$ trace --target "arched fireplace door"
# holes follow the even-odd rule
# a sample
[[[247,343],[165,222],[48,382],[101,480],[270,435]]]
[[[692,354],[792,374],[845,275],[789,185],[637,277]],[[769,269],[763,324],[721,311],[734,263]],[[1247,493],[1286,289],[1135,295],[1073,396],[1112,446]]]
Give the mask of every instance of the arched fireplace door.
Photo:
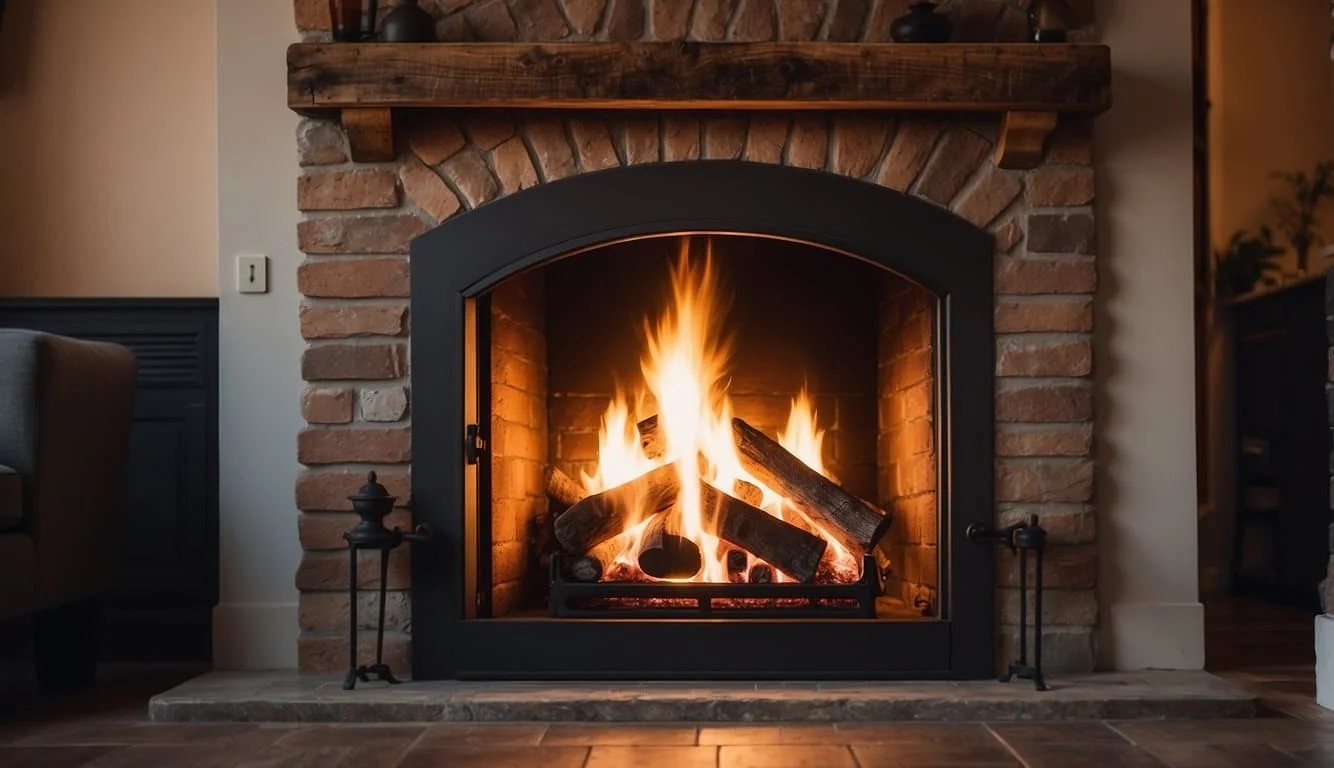
[[[543,184],[457,215],[411,245],[412,513],[436,535],[412,550],[412,664],[417,678],[652,679],[982,678],[993,674],[995,576],[991,550],[964,537],[968,524],[993,522],[993,245],[991,236],[940,207],[892,190],[821,172],[729,161],[703,161],[612,169]]]

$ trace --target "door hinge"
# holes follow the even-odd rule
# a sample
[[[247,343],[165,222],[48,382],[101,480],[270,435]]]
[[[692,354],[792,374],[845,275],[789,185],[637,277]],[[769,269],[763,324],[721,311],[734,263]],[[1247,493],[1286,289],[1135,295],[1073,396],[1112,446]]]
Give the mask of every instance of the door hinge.
[[[466,426],[465,435],[465,460],[468,465],[473,465],[478,463],[480,456],[486,452],[487,444],[486,438],[481,435],[479,425],[475,424],[470,424]]]

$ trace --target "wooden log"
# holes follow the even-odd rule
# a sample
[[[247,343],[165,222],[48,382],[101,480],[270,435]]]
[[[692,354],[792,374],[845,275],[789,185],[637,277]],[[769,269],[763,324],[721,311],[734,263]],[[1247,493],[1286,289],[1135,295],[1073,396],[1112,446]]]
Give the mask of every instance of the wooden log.
[[[703,563],[699,547],[691,540],[679,535],[679,511],[674,507],[653,516],[643,532],[638,560],[640,568],[646,575],[661,579],[688,579],[698,573]]]
[[[748,578],[749,583],[754,584],[768,584],[773,582],[773,573],[771,567],[762,563],[758,563],[751,567]]]
[[[700,482],[700,497],[704,530],[766,561],[798,581],[810,582],[827,546],[825,540],[709,485]],[[663,511],[675,502],[679,492],[679,482],[675,464],[666,464],[627,483],[588,497],[573,505],[555,521],[556,539],[567,553],[585,553],[607,539],[622,532],[638,510]]]
[[[655,414],[640,421],[636,425],[642,449],[646,457],[650,459],[659,459],[665,454],[665,442],[658,429],[658,416]]]
[[[726,552],[725,559],[725,563],[729,582],[734,583],[745,583],[747,579],[748,554],[742,551],[733,549]]]
[[[553,465],[548,467],[545,472],[545,485],[547,494],[550,498],[567,507],[572,506],[582,500],[587,496],[581,484]]]
[[[811,582],[828,543],[822,538],[803,530],[741,500],[722,492],[706,483],[701,483],[702,523],[706,531],[772,565],[798,581]]]
[[[738,498],[755,507],[760,507],[763,500],[763,493],[762,489],[755,485],[744,480],[734,480],[732,494]]]
[[[568,567],[568,574],[574,581],[589,582],[597,582],[612,572],[615,559],[626,546],[628,537],[624,535],[617,535],[606,540],[585,554],[572,560]]]
[[[737,449],[743,468],[762,483],[786,498],[801,512],[814,520],[854,555],[860,556],[872,548],[888,529],[890,518],[882,512],[846,491],[811,468],[776,442],[738,417],[732,419],[732,426]],[[761,559],[769,560],[756,552]]]
[[[601,579],[603,572],[603,564],[596,557],[585,555],[574,559],[569,566],[569,575],[573,580],[581,582],[596,582]]]
[[[630,521],[642,511],[656,512],[667,508],[674,502],[679,488],[676,469],[673,465],[664,465],[626,483],[587,497],[574,504],[555,520],[555,532],[557,540],[564,551],[574,554],[586,553],[594,547],[626,529]]]

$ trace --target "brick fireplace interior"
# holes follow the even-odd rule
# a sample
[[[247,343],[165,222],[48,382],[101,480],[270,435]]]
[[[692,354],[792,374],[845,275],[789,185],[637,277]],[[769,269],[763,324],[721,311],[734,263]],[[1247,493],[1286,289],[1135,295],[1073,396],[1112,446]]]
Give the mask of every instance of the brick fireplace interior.
[[[613,173],[730,161],[746,167],[807,173],[901,196],[990,238],[984,252],[965,257],[920,244],[924,265],[943,273],[986,275],[992,299],[971,302],[987,319],[983,370],[967,377],[987,406],[986,429],[953,440],[985,450],[986,508],[966,511],[1002,526],[1038,513],[1052,534],[1047,555],[1044,653],[1052,670],[1091,670],[1098,613],[1093,476],[1092,307],[1097,278],[1091,119],[1107,105],[1108,54],[1101,46],[1045,46],[1056,63],[1029,81],[986,69],[1002,59],[1038,67],[1023,51],[1024,12],[1018,0],[948,0],[941,4],[963,46],[920,47],[930,55],[973,50],[987,62],[960,72],[986,75],[973,86],[1028,88],[1027,101],[1007,92],[982,112],[973,100],[863,111],[831,107],[789,111],[777,101],[741,112],[702,105],[651,109],[579,108],[419,109],[429,102],[388,103],[383,83],[301,62],[348,50],[371,56],[376,46],[318,44],[331,40],[327,2],[295,0],[297,25],[306,43],[289,52],[289,103],[304,115],[298,130],[301,323],[306,349],[297,489],[302,548],[300,665],[305,671],[334,671],[345,665],[346,559],[339,534],[350,526],[346,499],[373,466],[400,500],[390,524],[443,520],[461,514],[448,484],[463,484],[463,461],[443,463],[421,447],[434,436],[461,452],[464,416],[446,418],[439,407],[462,401],[463,357],[437,364],[435,343],[456,344],[462,333],[436,315],[476,299],[490,334],[485,344],[488,491],[485,541],[400,551],[391,560],[388,656],[394,666],[427,677],[453,674],[432,659],[440,647],[522,656],[522,644],[490,625],[519,623],[541,610],[544,590],[542,522],[555,512],[541,489],[547,465],[576,476],[592,460],[601,408],[612,385],[637,374],[638,335],[643,315],[661,301],[673,237],[732,231],[714,238],[739,334],[761,339],[735,346],[736,411],[772,437],[795,388],[808,384],[826,438],[824,456],[838,480],[894,517],[877,551],[885,601],[918,613],[913,632],[933,631],[957,600],[944,576],[953,565],[950,488],[929,486],[949,457],[931,437],[956,415],[940,409],[942,371],[922,365],[944,353],[927,320],[961,308],[813,237],[764,238],[754,227],[683,226],[632,238],[610,235],[525,261],[539,246],[517,255],[503,276],[484,269],[436,302],[418,305],[424,260],[454,264],[490,258],[491,246],[523,229],[582,214],[568,200],[492,226],[495,236],[462,243],[457,233],[524,195]],[[906,3],[888,0],[614,0],[426,0],[442,42],[513,43],[521,57],[555,43],[774,41],[789,57],[837,43],[873,49]],[[1003,556],[983,575],[985,627],[1000,659],[1014,656],[1019,599],[1013,558]],[[998,162],[1014,132],[1007,103],[1021,110],[1046,103],[1056,121],[1019,166]],[[465,551],[488,560],[485,614],[502,620],[479,620],[456,569]],[[876,237],[899,244],[921,236],[923,215],[917,213]],[[1071,42],[1095,40],[1090,2],[1080,2]],[[828,622],[790,630],[789,643],[826,643]],[[548,647],[553,657],[595,636],[573,629]],[[810,229],[835,237],[840,210]],[[778,350],[764,337],[781,331],[792,341]],[[805,190],[801,205],[818,209],[825,201]],[[614,284],[613,277],[644,263],[652,266]],[[782,270],[749,267],[760,258],[785,265]],[[909,634],[924,654],[939,643]],[[619,631],[626,643],[641,637],[632,626]],[[801,294],[775,311],[784,291]],[[894,658],[882,643],[875,658]]]
[[[719,274],[723,329],[732,339],[726,386],[733,414],[775,438],[785,429],[793,401],[804,391],[811,402],[823,440],[823,466],[846,490],[886,511],[894,521],[874,552],[884,591],[881,613],[903,617],[936,615],[938,517],[935,500],[932,351],[935,298],[923,288],[878,267],[817,246],[770,238],[707,234],[643,238],[596,248],[504,281],[490,292],[491,616],[546,613],[552,518],[565,508],[548,498],[542,473],[551,465],[573,478],[597,473],[599,432],[606,409],[618,390],[642,391],[645,326],[671,301],[669,273],[684,239],[697,264],[707,249]],[[654,414],[655,406],[641,403],[635,421]]]

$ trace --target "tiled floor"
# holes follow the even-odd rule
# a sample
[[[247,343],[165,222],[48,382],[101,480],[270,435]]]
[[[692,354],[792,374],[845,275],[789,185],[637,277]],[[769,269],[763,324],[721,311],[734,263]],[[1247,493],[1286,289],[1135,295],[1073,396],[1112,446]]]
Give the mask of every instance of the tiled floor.
[[[0,766],[84,766],[101,768],[139,766],[321,766],[423,768],[497,768],[501,766],[545,766],[564,768],[868,768],[872,766],[956,765],[1244,767],[1326,765],[1334,758],[1334,723],[1273,718],[1247,721],[1026,724],[876,724],[733,727],[506,724],[450,724],[371,726],[278,726],[85,721],[58,724],[14,735],[0,749]]]
[[[1047,723],[835,723],[788,725],[602,725],[515,723],[464,723],[352,726],[200,724],[151,724],[144,717],[147,696],[174,682],[164,678],[114,680],[102,691],[65,701],[47,701],[0,726],[0,766],[55,766],[107,768],[138,766],[268,766],[342,766],[346,768],[497,768],[505,766],[556,768],[867,768],[874,766],[1167,766],[1194,767],[1334,765],[1334,714],[1314,706],[1311,668],[1246,669],[1228,677],[1261,692],[1270,716],[1244,721],[1155,721]]]

